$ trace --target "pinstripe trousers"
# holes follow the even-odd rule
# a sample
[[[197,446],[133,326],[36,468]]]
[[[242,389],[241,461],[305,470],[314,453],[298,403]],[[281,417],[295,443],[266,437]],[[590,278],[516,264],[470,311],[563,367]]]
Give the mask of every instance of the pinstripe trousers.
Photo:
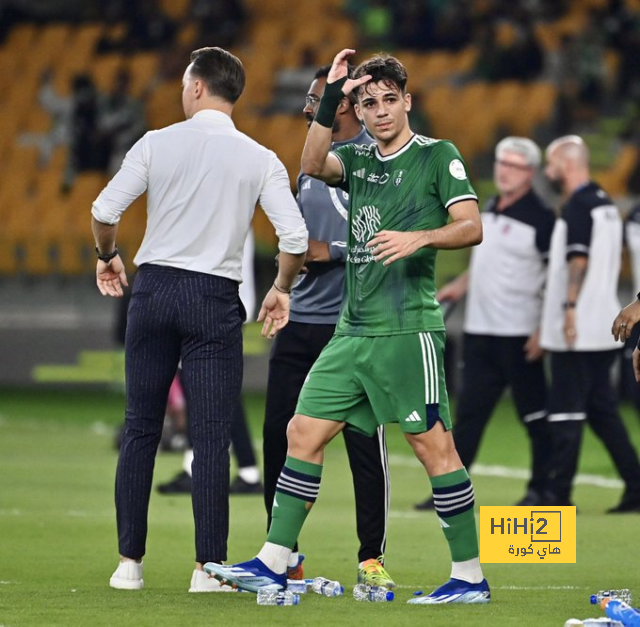
[[[144,264],[138,270],[129,307],[125,344],[126,398],[125,427],[117,466],[115,496],[120,555],[138,560],[145,554],[148,510],[156,452],[160,441],[169,387],[181,360],[184,391],[189,410],[188,417],[194,452],[192,502],[195,527],[196,562],[225,561],[229,521],[229,451],[231,422],[240,393],[242,378],[242,326],[245,316],[238,294],[238,283],[226,278],[164,266]]]

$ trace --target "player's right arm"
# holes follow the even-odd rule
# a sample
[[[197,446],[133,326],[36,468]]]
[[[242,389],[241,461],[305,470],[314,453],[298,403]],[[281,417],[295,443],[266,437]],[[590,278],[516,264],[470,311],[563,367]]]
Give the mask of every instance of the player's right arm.
[[[336,112],[342,98],[370,80],[372,76],[366,75],[354,80],[348,78],[348,60],[356,51],[352,49],[344,49],[335,57],[327,78],[327,83],[314,121],[310,127],[302,154],[301,165],[303,172],[330,185],[335,185],[343,179],[344,174],[342,164],[338,158],[330,152],[333,124]]]
[[[327,128],[314,121],[309,130],[303,151],[301,161],[302,171],[306,174],[322,181],[330,185],[334,185],[340,182],[343,177],[342,163],[334,154],[330,152],[332,132],[331,128]]]

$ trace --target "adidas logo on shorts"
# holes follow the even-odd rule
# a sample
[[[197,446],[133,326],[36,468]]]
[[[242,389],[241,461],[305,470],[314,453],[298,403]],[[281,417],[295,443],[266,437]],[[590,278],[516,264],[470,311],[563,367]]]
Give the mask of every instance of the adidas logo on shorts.
[[[420,422],[421,420],[420,416],[418,415],[417,411],[414,410],[409,416],[404,419],[405,422]]]

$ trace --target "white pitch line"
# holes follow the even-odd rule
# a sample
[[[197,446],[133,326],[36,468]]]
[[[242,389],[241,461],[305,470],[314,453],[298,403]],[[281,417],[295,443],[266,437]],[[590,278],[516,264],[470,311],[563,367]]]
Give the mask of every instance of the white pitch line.
[[[479,476],[489,476],[507,479],[528,480],[530,477],[530,471],[524,468],[519,468],[497,465],[475,464],[471,468],[471,474]],[[624,487],[624,483],[618,479],[605,477],[601,475],[585,474],[578,474],[575,479],[574,484],[587,485],[610,489],[619,489]],[[418,461],[413,457],[395,454],[389,456],[389,464],[392,466],[413,467],[420,468]]]

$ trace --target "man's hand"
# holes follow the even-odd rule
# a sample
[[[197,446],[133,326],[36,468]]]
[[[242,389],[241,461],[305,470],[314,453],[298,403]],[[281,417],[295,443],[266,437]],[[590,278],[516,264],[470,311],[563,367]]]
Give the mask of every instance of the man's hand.
[[[466,271],[442,287],[436,294],[436,298],[439,302],[450,301],[457,303],[464,297],[468,289],[469,277],[468,271]]]
[[[96,274],[96,281],[98,288],[103,296],[122,297],[123,293],[122,285],[128,286],[128,283],[124,265],[119,255],[116,255],[109,263],[99,260],[97,261]]]
[[[264,298],[257,320],[263,323],[262,336],[271,339],[288,323],[290,298],[288,294],[279,291],[272,287]]]
[[[366,243],[366,247],[370,248],[376,262],[384,260],[383,265],[386,266],[402,258],[408,257],[424,246],[426,242],[424,231],[401,232],[399,231],[380,231],[375,235],[373,239]]]
[[[564,337],[567,344],[569,348],[574,348],[577,337],[576,326],[576,317],[575,308],[570,308],[565,311],[565,317],[563,331],[564,329]]]
[[[623,308],[615,319],[612,326],[612,333],[616,341],[620,341],[624,343],[631,335],[632,330],[637,322],[640,320],[640,300],[636,299],[635,301]]]
[[[541,347],[539,342],[540,338],[540,331],[536,330],[528,339],[523,348],[525,355],[525,361],[530,363],[541,359],[544,354],[544,351]]]
[[[338,53],[334,59],[327,78],[327,84],[331,84],[348,76],[348,59],[357,52],[353,49],[344,49]],[[365,75],[357,79],[349,79],[343,84],[342,91],[345,96],[364,84],[371,80],[371,75]]]

